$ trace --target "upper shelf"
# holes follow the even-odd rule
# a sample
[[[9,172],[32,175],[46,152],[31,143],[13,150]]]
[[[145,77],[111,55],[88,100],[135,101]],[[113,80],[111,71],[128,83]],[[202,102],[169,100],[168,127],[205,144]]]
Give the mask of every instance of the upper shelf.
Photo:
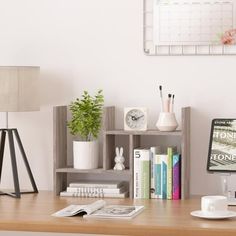
[[[181,136],[182,132],[181,130],[177,130],[172,132],[165,132],[157,130],[152,129],[144,131],[126,131],[121,129],[118,129],[114,130],[108,130],[104,131],[105,134],[116,135],[154,135],[159,136],[163,135],[168,136]]]

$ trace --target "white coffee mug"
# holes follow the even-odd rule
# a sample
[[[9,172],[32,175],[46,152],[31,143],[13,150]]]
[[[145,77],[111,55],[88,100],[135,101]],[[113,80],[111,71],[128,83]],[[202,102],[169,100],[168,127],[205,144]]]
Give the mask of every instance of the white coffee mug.
[[[228,206],[227,205],[227,198],[224,196],[203,196],[201,199],[201,210],[203,213],[212,215],[216,214],[220,214],[227,211]]]

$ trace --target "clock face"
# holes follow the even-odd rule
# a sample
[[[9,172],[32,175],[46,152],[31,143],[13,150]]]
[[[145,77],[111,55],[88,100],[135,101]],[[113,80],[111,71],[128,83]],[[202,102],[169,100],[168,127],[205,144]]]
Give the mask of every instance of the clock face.
[[[134,108],[128,111],[125,116],[125,124],[131,129],[141,130],[145,130],[146,128],[147,119],[146,114],[143,110]]]

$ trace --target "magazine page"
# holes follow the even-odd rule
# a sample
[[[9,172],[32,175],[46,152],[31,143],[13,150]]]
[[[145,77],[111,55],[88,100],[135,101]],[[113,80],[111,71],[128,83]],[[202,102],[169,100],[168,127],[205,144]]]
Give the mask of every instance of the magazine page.
[[[97,201],[91,204],[85,206],[87,207],[85,208],[86,210],[87,215],[89,215],[94,212],[102,208],[106,205],[106,202],[103,200],[97,200]]]
[[[103,207],[103,208],[96,211],[89,215],[84,215],[85,218],[104,218],[127,219],[131,219],[138,214],[144,209],[144,206],[133,206],[115,205],[110,205]]]
[[[52,216],[61,217],[66,217],[73,216],[80,213],[86,213],[84,209],[87,206],[85,205],[69,205],[69,206],[52,214]]]
[[[105,206],[106,204],[107,203],[103,200],[99,200],[91,204],[85,205],[70,205],[67,207],[63,209],[56,212],[57,213],[52,214],[52,216],[61,217],[68,217],[73,216],[79,214],[90,214],[95,211]]]

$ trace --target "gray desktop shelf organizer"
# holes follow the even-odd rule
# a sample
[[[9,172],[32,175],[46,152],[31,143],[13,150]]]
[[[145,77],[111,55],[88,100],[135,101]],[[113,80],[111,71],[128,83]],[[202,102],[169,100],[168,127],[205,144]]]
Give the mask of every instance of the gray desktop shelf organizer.
[[[182,124],[182,130],[171,132],[161,132],[156,129],[144,131],[127,131],[115,129],[115,107],[105,107],[103,117],[103,125],[101,139],[102,148],[101,159],[101,164],[100,168],[91,170],[83,170],[75,169],[70,165],[68,165],[68,146],[72,141],[67,129],[67,117],[69,113],[67,106],[58,106],[53,108],[53,128],[54,156],[54,191],[55,195],[59,195],[60,192],[65,190],[69,183],[71,176],[84,180],[85,177],[91,177],[95,180],[99,178],[105,180],[108,178],[112,178],[118,180],[126,181],[129,192],[129,197],[133,199],[133,149],[142,146],[142,140],[147,138],[148,144],[146,145],[153,145],[149,143],[148,138],[153,137],[157,137],[161,140],[168,138],[172,138],[177,145],[181,153],[181,171],[182,199],[189,197],[190,165],[190,107],[182,108],[181,122]],[[126,170],[121,171],[113,170],[114,165],[115,149],[118,139],[122,140],[124,145],[125,161]],[[156,141],[155,145],[159,145]],[[167,145],[170,143],[164,143]]]

